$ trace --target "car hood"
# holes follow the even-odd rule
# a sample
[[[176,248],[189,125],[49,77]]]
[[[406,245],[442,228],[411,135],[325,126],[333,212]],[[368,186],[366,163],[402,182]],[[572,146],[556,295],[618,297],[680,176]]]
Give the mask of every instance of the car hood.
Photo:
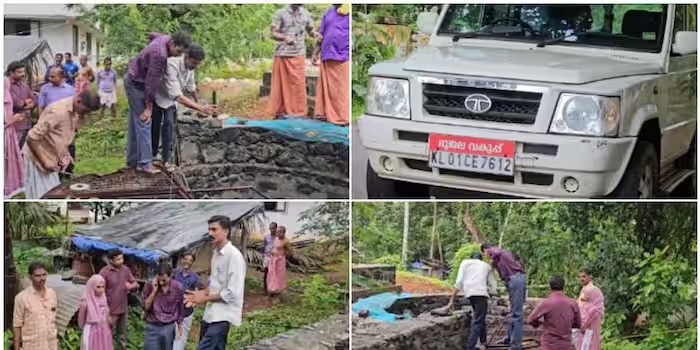
[[[626,59],[609,56],[584,56],[576,54],[557,52],[543,48],[535,48],[533,43],[533,48],[525,49],[499,48],[457,45],[441,47],[426,47],[420,48],[404,61],[404,69],[410,71],[489,77],[520,80],[550,82],[570,84],[582,84],[599,80],[635,75],[652,74],[661,73],[661,68],[651,63],[636,61],[632,58]]]

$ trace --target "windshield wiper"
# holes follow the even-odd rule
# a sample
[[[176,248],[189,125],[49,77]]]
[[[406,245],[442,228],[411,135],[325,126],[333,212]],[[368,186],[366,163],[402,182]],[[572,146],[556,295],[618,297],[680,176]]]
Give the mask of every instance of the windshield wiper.
[[[466,33],[461,33],[457,34],[452,37],[452,43],[457,42],[462,39],[468,38],[472,38],[485,35],[483,32],[468,32]]]
[[[544,40],[540,42],[536,45],[536,47],[541,48],[546,46],[547,45],[554,44],[571,38],[574,37],[586,36],[589,32],[578,32],[558,37]]]

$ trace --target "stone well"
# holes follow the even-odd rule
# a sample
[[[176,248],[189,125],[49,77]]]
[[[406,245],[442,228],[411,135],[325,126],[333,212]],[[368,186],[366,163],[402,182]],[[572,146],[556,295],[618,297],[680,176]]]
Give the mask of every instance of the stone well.
[[[326,320],[289,332],[262,341],[255,345],[247,347],[246,350],[349,350],[349,345],[348,314],[340,314]]]
[[[177,121],[177,145],[179,156],[179,164],[190,189],[194,191],[195,197],[224,198],[262,198],[255,191],[245,190],[223,190],[238,186],[250,186],[269,198],[309,198],[316,199],[339,198],[349,198],[349,148],[343,144],[324,142],[309,142],[297,140],[262,128],[242,126],[226,127],[215,127],[209,119],[199,119],[181,115]],[[216,191],[204,192],[200,189],[219,189]]]
[[[383,321],[361,318],[356,315],[352,318],[353,349],[362,350],[449,350],[464,349],[471,319],[471,309],[467,300],[463,299],[458,302],[457,310],[448,316],[439,316],[431,315],[430,311],[445,306],[449,301],[449,295],[426,295],[416,297],[399,299],[386,310],[395,314],[408,314],[413,317],[402,320],[398,320],[392,323]],[[487,318],[487,331],[489,336],[496,340],[500,339],[505,335],[509,313],[506,299],[492,299],[489,304],[489,314]],[[524,339],[539,337],[539,332],[525,324],[524,329]],[[528,300],[524,312],[526,317],[532,310],[537,300]]]

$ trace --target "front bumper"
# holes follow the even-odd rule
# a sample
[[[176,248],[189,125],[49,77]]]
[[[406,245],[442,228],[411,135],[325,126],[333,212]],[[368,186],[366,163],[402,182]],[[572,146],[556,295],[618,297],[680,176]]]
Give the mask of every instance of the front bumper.
[[[428,123],[363,115],[359,120],[360,139],[368,153],[370,166],[380,177],[390,179],[451,188],[533,198],[593,198],[610,194],[617,186],[624,173],[635,146],[636,138],[598,138],[522,132]],[[440,169],[428,167],[428,137],[430,133],[475,137],[486,139],[516,141],[515,176],[498,176]],[[572,192],[564,187],[564,180],[570,177],[576,179],[579,185],[577,190]],[[387,157],[391,162],[391,171],[384,167]]]

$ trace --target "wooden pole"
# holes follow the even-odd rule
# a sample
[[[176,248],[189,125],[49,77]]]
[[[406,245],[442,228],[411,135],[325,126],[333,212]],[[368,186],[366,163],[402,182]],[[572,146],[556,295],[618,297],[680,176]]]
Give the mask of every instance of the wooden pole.
[[[499,237],[499,242],[498,244],[499,248],[502,247],[502,242],[505,230],[507,226],[513,203],[511,202],[508,209],[507,214],[505,219],[504,224],[501,228],[501,231]]]
[[[429,259],[433,259],[434,255],[434,247],[436,230],[437,214],[437,202],[433,202],[434,211],[433,212],[433,222],[431,239],[430,250],[430,254]]]
[[[402,266],[406,266],[407,259],[408,237],[409,227],[408,229],[409,221],[409,204],[406,200],[404,203],[404,224],[403,231],[402,254]]]

